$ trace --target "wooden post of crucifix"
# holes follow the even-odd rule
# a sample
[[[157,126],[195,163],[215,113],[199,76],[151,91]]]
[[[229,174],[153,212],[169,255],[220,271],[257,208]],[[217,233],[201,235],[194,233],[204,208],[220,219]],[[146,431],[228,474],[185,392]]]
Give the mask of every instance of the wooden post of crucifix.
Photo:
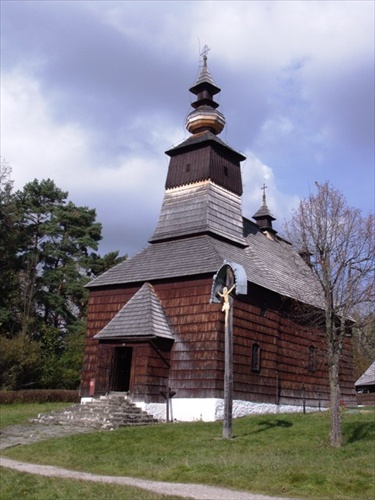
[[[233,396],[233,298],[230,294],[235,288],[233,270],[229,267],[227,269],[226,284],[223,288],[223,293],[218,295],[223,298],[223,303],[222,310],[225,315],[225,360],[224,383],[224,409],[223,432],[223,438],[228,439],[232,439],[232,418]]]
[[[224,408],[223,431],[223,438],[228,439],[232,438],[233,381],[233,296],[230,294],[235,290],[237,294],[247,294],[247,281],[246,274],[242,267],[237,264],[224,262],[224,264],[219,270],[214,279],[211,296],[211,302],[222,302],[222,311],[225,315],[225,333],[224,374]]]

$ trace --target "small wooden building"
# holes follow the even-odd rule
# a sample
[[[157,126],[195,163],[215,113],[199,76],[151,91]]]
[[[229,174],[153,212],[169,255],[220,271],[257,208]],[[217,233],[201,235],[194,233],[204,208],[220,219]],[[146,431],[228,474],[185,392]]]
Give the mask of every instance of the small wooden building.
[[[324,332],[309,324],[305,315],[298,314],[300,307],[314,309],[320,306],[319,290],[306,262],[290,244],[278,236],[271,224],[275,219],[267,207],[265,194],[260,208],[251,221],[243,217],[241,202],[242,191],[241,164],[245,157],[224,143],[218,136],[225,124],[224,116],[218,111],[214,97],[220,90],[213,81],[205,58],[197,83],[189,90],[197,97],[185,124],[191,136],[182,143],[166,152],[170,159],[165,188],[165,195],[156,229],[147,246],[137,254],[109,270],[91,282],[81,392],[82,397],[102,394],[112,391],[127,391],[133,401],[157,417],[165,416],[165,395],[173,392],[172,417],[178,420],[215,420],[223,417],[224,335],[224,315],[220,304],[210,302],[214,275],[226,260],[238,264],[246,273],[247,295],[234,295],[233,314],[233,415],[238,416],[256,412],[297,411],[303,407],[317,408],[328,404],[329,392],[325,351]],[[341,367],[342,398],[347,405],[355,403],[355,397],[350,340],[348,336]]]
[[[355,387],[357,392],[357,401],[359,405],[364,405],[368,406],[371,405],[375,405],[375,360],[355,383]]]

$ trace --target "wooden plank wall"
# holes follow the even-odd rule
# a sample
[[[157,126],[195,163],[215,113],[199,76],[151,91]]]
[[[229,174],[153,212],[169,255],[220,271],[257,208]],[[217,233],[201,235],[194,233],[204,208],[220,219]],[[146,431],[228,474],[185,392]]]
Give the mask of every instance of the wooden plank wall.
[[[81,385],[81,396],[88,396],[90,389],[90,381],[95,379],[95,394],[102,394],[110,390],[108,364],[113,357],[113,351],[116,347],[124,346],[123,342],[113,342],[103,345],[93,338],[117,313],[134,294],[139,290],[140,286],[132,287],[94,289],[90,293],[83,367]],[[164,401],[160,391],[167,391],[168,382],[170,355],[164,344],[154,347],[148,343],[137,344],[127,341],[126,346],[133,348],[132,363],[130,379],[131,392],[135,400],[158,401]],[[111,355],[108,351],[112,351]]]
[[[326,405],[329,398],[327,365],[324,345],[324,334],[318,330],[299,324],[291,318],[277,295],[254,285],[249,285],[248,297],[236,297],[234,303],[234,398],[256,402],[288,404],[302,404],[304,398],[307,405]],[[151,345],[134,345],[131,378],[131,391],[134,398],[149,401],[162,401],[160,391],[167,387],[169,374],[169,387],[176,392],[176,397],[223,397],[224,353],[224,315],[221,311],[221,304],[209,304],[213,277],[205,277],[165,281],[153,284],[170,324],[175,340],[170,353],[166,351],[162,353],[170,363],[170,370]],[[92,339],[141,286],[112,289],[92,290],[90,294],[87,334],[82,382],[82,393],[87,392],[91,378],[100,378],[98,372],[98,343]],[[341,370],[343,400],[350,405],[355,399],[350,341],[347,337]],[[261,363],[259,372],[253,371],[251,365],[252,346],[255,342],[261,348]],[[314,369],[310,367],[309,351],[310,347],[315,347],[316,362]]]
[[[155,285],[155,289],[160,299],[175,336],[175,341],[171,354],[170,386],[172,390],[176,392],[176,397],[222,397],[223,352],[218,332],[219,321],[221,314],[221,304],[209,304],[212,284],[212,277],[205,278],[182,280],[177,282],[159,283]]]
[[[101,365],[102,360],[99,356],[99,344],[97,340],[93,340],[93,336],[100,332],[104,327],[117,313],[139,288],[116,288],[112,289],[108,288],[90,290],[87,321],[86,336],[80,392],[83,397],[89,394],[90,381],[95,380],[96,387],[101,393],[106,385],[106,383]]]
[[[275,403],[276,395],[276,388],[277,360],[279,355],[277,337],[279,326],[279,317],[272,310],[272,304],[269,304],[269,298],[259,290],[249,287],[247,298],[240,296],[234,301],[234,319],[233,323],[234,333],[234,344],[233,348],[234,358],[234,398],[256,402]],[[252,349],[254,343],[260,347],[260,372],[252,370]],[[262,312],[266,299],[268,299],[266,315]]]
[[[131,392],[134,401],[140,400],[147,402],[161,402],[165,401],[162,395],[168,390],[169,376],[169,369],[167,363],[169,364],[170,354],[168,351],[159,351],[162,357],[158,356],[158,351],[153,348],[150,344],[142,344],[134,347],[133,357],[131,378],[130,382]]]
[[[240,165],[238,160],[233,159],[233,154],[227,153],[220,148],[220,153],[210,146],[205,146],[197,150],[191,150],[175,156],[171,158],[165,186],[167,189],[209,179],[231,191],[239,195],[242,195],[242,185]]]
[[[352,340],[350,336],[345,338],[343,350],[343,354],[342,359],[340,365],[340,385],[342,400],[344,405],[351,406],[357,406],[357,401],[356,394],[354,384],[354,366],[353,357]]]
[[[358,405],[369,406],[375,406],[375,392],[371,392],[373,393],[357,393],[356,396]]]

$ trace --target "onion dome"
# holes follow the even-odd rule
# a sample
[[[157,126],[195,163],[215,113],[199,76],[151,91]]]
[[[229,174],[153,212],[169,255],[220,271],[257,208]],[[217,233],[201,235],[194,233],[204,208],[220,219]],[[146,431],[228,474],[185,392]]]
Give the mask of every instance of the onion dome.
[[[205,131],[209,131],[216,135],[218,135],[223,129],[225,125],[225,119],[223,114],[215,109],[220,105],[213,100],[213,96],[220,92],[220,88],[216,86],[207,67],[207,55],[204,53],[203,60],[203,66],[196,82],[194,86],[188,90],[197,96],[197,100],[191,104],[194,109],[187,117],[186,122],[186,128],[190,133],[195,134]]]

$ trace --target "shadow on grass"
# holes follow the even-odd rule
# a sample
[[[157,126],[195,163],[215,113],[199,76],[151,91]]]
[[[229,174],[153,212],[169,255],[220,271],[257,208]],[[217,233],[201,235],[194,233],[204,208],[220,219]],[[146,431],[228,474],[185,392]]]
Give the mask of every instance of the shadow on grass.
[[[272,430],[270,429],[283,428],[289,428],[293,426],[293,423],[290,422],[286,420],[278,419],[274,421],[263,420],[265,421],[259,421],[258,426],[261,427],[256,430],[250,431],[251,432],[246,432],[245,435],[257,434],[262,432]]]
[[[357,441],[369,439],[375,437],[375,422],[370,422],[362,423],[355,422],[345,425],[345,433],[348,437],[347,438],[347,443],[349,444],[353,443]]]
[[[259,422],[259,424],[257,425],[263,426],[263,429],[260,429],[256,432],[262,432],[271,429],[280,427],[283,428],[289,428],[293,426],[294,425],[290,422],[285,420],[278,419],[275,421],[269,421],[267,420]]]

